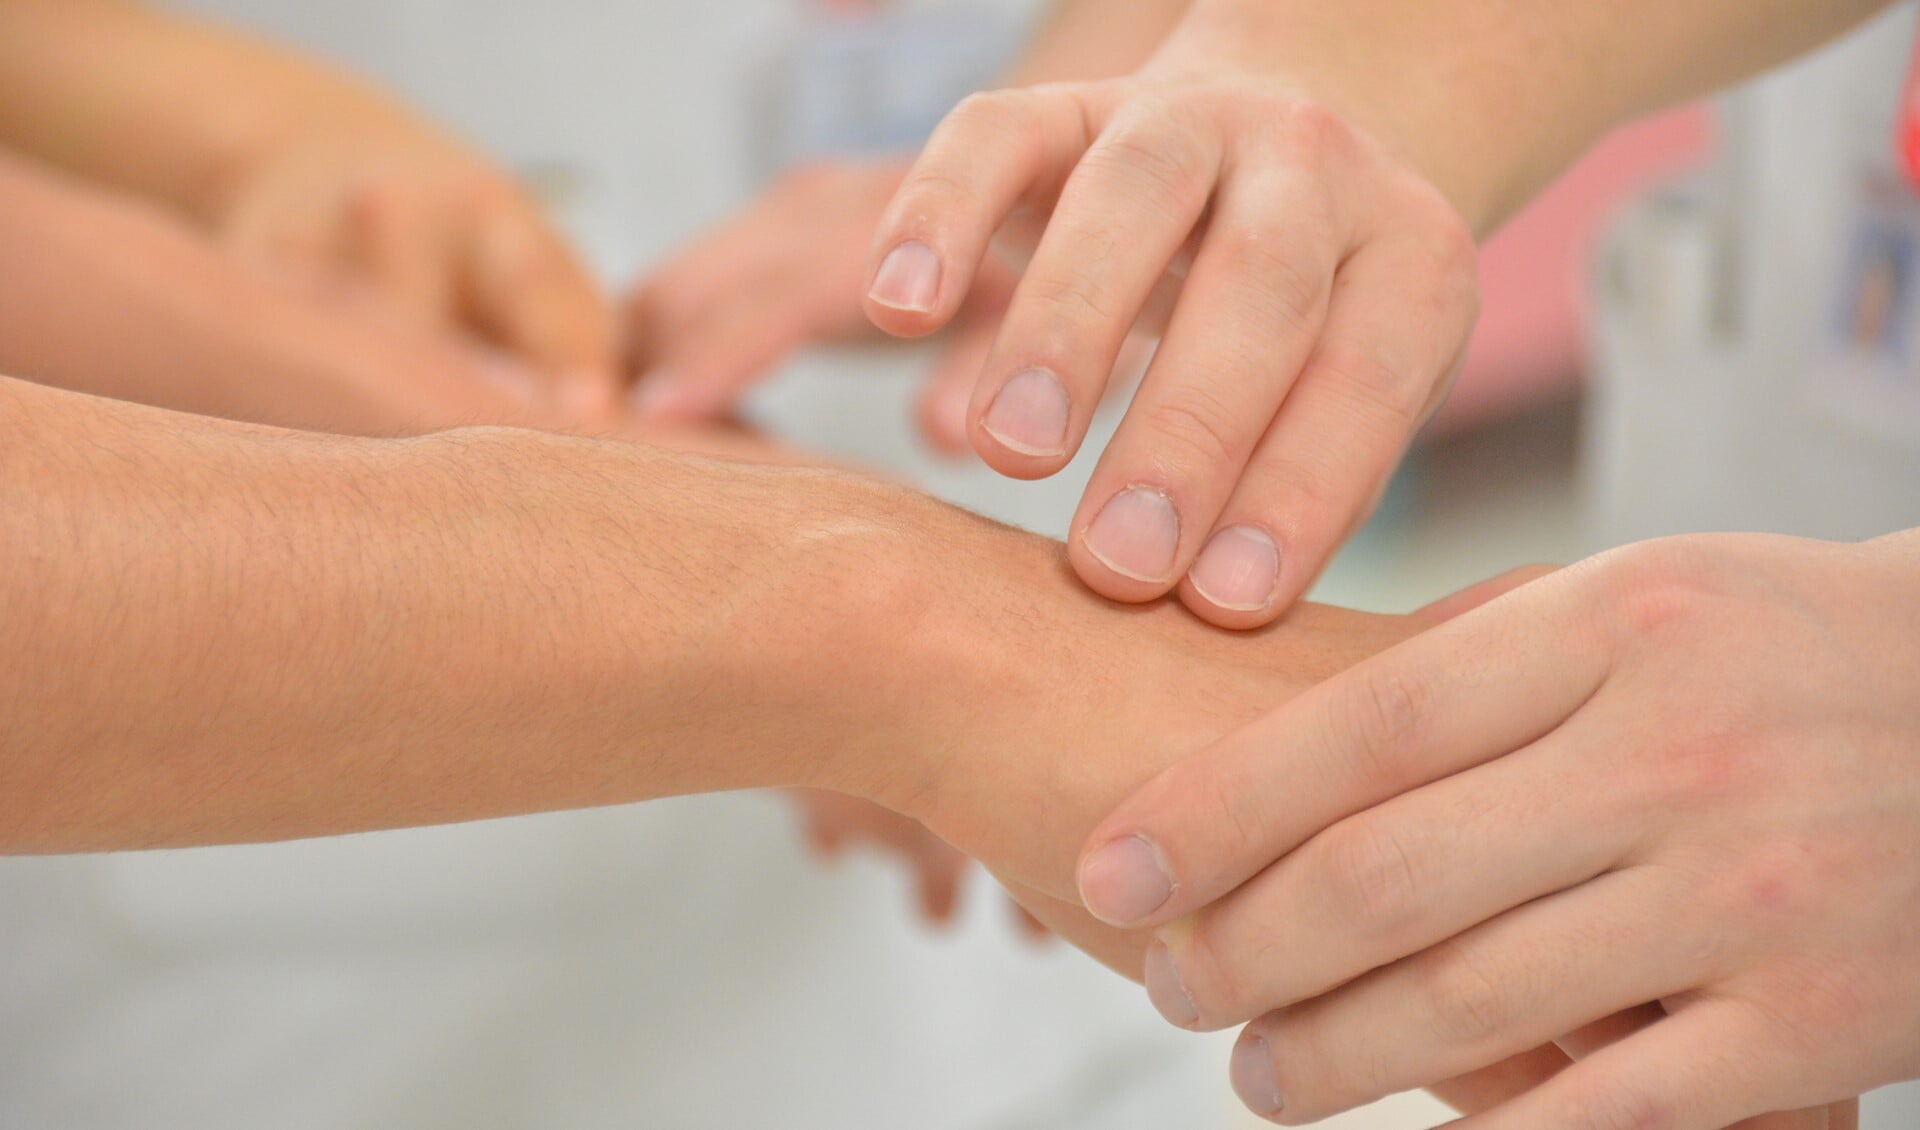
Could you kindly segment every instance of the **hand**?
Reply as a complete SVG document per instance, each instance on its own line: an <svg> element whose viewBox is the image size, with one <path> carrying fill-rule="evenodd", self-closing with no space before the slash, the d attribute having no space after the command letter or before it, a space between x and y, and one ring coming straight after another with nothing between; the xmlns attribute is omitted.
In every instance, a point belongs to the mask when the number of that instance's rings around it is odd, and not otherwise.
<svg viewBox="0 0 1920 1130"><path fill-rule="evenodd" d="M968 436L989 465L1016 478L1040 478L1062 469L1080 446L1124 340L1137 323L1168 318L1163 345L1080 504L1069 542L1074 569L1093 590L1118 601L1149 601L1171 590L1207 621L1243 629L1273 621L1309 587L1335 549L1369 515L1407 445L1456 376L1478 307L1473 235L1459 209L1357 111L1332 108L1303 74L1252 64L1238 24L1213 22L1200 9L1136 78L1003 91L969 98L939 128L888 209L874 245L867 310L882 329L912 337L946 327L968 299L995 233L1020 246L1043 230L971 399Z"/></svg>
<svg viewBox="0 0 1920 1130"><path fill-rule="evenodd" d="M636 402L643 419L669 423L708 420L729 414L750 387L796 350L815 343L861 340L874 334L861 306L868 240L905 170L900 163L812 163L787 173L746 211L678 254L639 285L628 303L628 325L639 382ZM920 401L920 426L930 442L949 452L965 449L965 406L1012 288L1011 272L988 263L951 326Z"/></svg>
<svg viewBox="0 0 1920 1130"><path fill-rule="evenodd" d="M1478 1129L1644 1125L1709 1130L1770 1110L1817 1106L1920 1072L1920 935L1913 910L1920 887L1920 698L1920 535L1910 533L1852 547L1769 537L1688 538L1629 547L1528 586L1334 680L1152 783L1096 830L1080 872L1086 902L1108 920L1164 926L1148 975L1163 1011L1196 1028L1251 1021L1236 1057L1242 1092L1288 1121L1314 1119L1390 1092L1461 1075L1628 1008L1659 1003L1642 1030L1463 1124Z"/></svg>
<svg viewBox="0 0 1920 1130"><path fill-rule="evenodd" d="M314 293L236 261L173 213L139 199L77 183L26 162L0 158L0 306L10 312L0 339L0 369L49 384L208 415L308 429L372 435L413 434L477 422L560 424L535 406L537 378L528 367L463 335L420 327L350 286Z"/></svg>
<svg viewBox="0 0 1920 1130"><path fill-rule="evenodd" d="M206 209L209 221L229 247L310 279L347 278L377 291L424 327L460 328L523 360L553 392L557 409L574 416L611 413L620 390L614 374L612 320L598 288L562 236L525 192L494 165L400 108L355 91L351 95L306 92L303 110L231 165Z"/></svg>
<svg viewBox="0 0 1920 1130"><path fill-rule="evenodd" d="M915 820L859 798L824 790L791 788L784 794L792 801L801 820L809 847L823 860L832 860L848 847L871 846L896 857L910 868L916 881L920 911L931 924L944 925L952 921L961 887L972 862ZM1015 902L1016 921L1032 936L1046 936L1047 930Z"/></svg>

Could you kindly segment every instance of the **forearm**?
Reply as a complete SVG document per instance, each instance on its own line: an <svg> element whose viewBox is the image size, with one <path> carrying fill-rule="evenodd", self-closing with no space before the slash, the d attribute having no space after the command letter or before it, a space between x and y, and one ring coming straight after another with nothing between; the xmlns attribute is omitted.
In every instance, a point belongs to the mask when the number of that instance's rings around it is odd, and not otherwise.
<svg viewBox="0 0 1920 1130"><path fill-rule="evenodd" d="M1640 0L1603 4L1492 0L1199 0L1161 59L1195 67L1233 61L1298 77L1307 92L1352 115L1423 169L1482 233L1495 226L1613 126L1657 108L1717 89L1811 49L1888 6L1888 0L1703 0L1693 3Z"/></svg>
<svg viewBox="0 0 1920 1130"><path fill-rule="evenodd" d="M357 434L411 434L471 423L535 423L524 392L515 390L511 367L454 341L396 325L386 333L378 311L297 291L218 251L167 213L124 196L88 187L0 153L0 372L75 390L231 419Z"/></svg>
<svg viewBox="0 0 1920 1130"><path fill-rule="evenodd" d="M1149 58L1188 11L1192 0L1136 0L1118 5L1109 0L1057 0L1045 14L1020 58L1004 77L1005 86L1021 86L1044 82L1078 81L1115 77L1133 72Z"/></svg>
<svg viewBox="0 0 1920 1130"><path fill-rule="evenodd" d="M632 801L674 793L798 783L857 789L886 746L890 779L911 777L898 687L905 659L842 645L887 595L893 490L831 473L716 465L641 447L506 431L470 431L401 442L326 438L185 417L4 381L0 401L12 425L0 466L8 644L0 669L8 730L0 740L0 847L9 852L89 850L285 838Z"/></svg>
<svg viewBox="0 0 1920 1130"><path fill-rule="evenodd" d="M316 120L358 122L375 131L396 112L379 91L345 74L264 41L128 0L0 0L0 142L87 177L162 200L204 220L217 215L229 184L249 161L291 130L312 128Z"/></svg>

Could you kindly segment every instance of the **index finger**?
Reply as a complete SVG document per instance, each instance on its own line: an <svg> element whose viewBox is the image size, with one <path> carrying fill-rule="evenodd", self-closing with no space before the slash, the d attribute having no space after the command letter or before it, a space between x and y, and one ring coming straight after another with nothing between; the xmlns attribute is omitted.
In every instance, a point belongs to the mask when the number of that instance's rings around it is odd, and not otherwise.
<svg viewBox="0 0 1920 1130"><path fill-rule="evenodd" d="M1122 926L1159 925L1217 900L1330 825L1405 792L1526 746L1555 729L1593 695L1608 674L1606 637L1585 596L1584 572L1575 569L1544 580L1388 650L1319 686L1150 781L1096 828L1079 862L1079 890L1090 912Z"/></svg>
<svg viewBox="0 0 1920 1130"><path fill-rule="evenodd" d="M944 327L960 310L995 234L1020 204L1049 205L1090 145L1105 112L1103 87L1096 85L1005 90L971 96L954 109L933 134L888 207L876 233L865 304L868 316L880 329L898 336L920 337Z"/></svg>

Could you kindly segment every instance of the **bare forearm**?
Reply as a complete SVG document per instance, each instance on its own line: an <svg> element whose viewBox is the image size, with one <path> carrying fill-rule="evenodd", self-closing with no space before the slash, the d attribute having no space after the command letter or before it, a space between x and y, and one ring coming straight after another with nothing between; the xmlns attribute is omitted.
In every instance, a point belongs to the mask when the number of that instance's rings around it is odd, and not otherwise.
<svg viewBox="0 0 1920 1130"><path fill-rule="evenodd" d="M347 120L360 113L372 129L395 112L381 93L343 73L261 40L129 0L0 0L0 142L84 176L165 201L205 220L219 210L228 182L255 154L318 109L330 120Z"/></svg>
<svg viewBox="0 0 1920 1130"><path fill-rule="evenodd" d="M1703 0L1697 3L1633 0L1620 3L1540 3L1530 0L1200 0L1168 49L1196 60L1232 59L1298 76L1309 93L1336 103L1416 162L1483 232L1498 223L1614 125L1662 106L1717 89L1814 48L1889 5L1887 0Z"/></svg>
<svg viewBox="0 0 1920 1130"><path fill-rule="evenodd" d="M466 431L404 442L337 439L201 420L4 381L0 393L11 435L0 460L8 645L0 670L8 729L0 741L0 850L65 851L283 838L637 800L672 793L792 783L853 787L833 766L869 760L893 702L838 637L885 588L886 489L827 473L722 466L642 448L509 431Z"/></svg>
<svg viewBox="0 0 1920 1130"><path fill-rule="evenodd" d="M1131 73L1149 58L1188 10L1192 0L1138 0L1118 5L1109 0L1056 0L1034 33L1024 53L1003 79L1009 86L1115 77Z"/></svg>

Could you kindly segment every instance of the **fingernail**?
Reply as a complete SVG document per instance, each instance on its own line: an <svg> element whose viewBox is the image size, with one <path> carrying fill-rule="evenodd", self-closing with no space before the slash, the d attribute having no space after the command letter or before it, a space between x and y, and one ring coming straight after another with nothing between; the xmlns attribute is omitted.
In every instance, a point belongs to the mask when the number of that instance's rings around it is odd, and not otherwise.
<svg viewBox="0 0 1920 1130"><path fill-rule="evenodd" d="M1284 1111L1284 1101L1279 1091L1269 1046L1263 1037L1249 1036L1242 1038L1231 1054L1231 1079L1235 1092L1247 1108L1263 1118L1272 1118Z"/></svg>
<svg viewBox="0 0 1920 1130"><path fill-rule="evenodd" d="M1079 887L1083 902L1091 914L1111 925L1125 928L1145 919L1166 904L1176 890L1177 885L1158 847L1145 836L1133 835L1111 841L1086 859L1080 870Z"/></svg>
<svg viewBox="0 0 1920 1130"><path fill-rule="evenodd" d="M1091 524L1085 539L1087 550L1104 565L1120 575L1146 582L1163 582L1170 576L1180 534L1178 515L1170 498L1158 489L1135 486L1116 494Z"/></svg>
<svg viewBox="0 0 1920 1130"><path fill-rule="evenodd" d="M928 245L916 241L904 243L893 249L882 262L870 291L870 296L875 302L897 309L921 313L932 312L937 297L941 275L941 262L936 252Z"/></svg>
<svg viewBox="0 0 1920 1130"><path fill-rule="evenodd" d="M1150 945L1145 958L1144 981L1150 1000L1167 1021L1182 1029L1195 1029L1199 1022L1198 1012L1189 994L1181 982L1167 946L1163 942L1155 941Z"/></svg>
<svg viewBox="0 0 1920 1130"><path fill-rule="evenodd" d="M1276 542L1265 532L1252 526L1238 525L1221 530L1211 538L1189 574L1196 590L1211 603L1225 610L1251 612L1265 610L1271 603L1276 591L1280 560Z"/></svg>
<svg viewBox="0 0 1920 1130"><path fill-rule="evenodd" d="M1043 368L1032 368L1018 373L1005 384L993 401L983 421L983 428L1004 446L1018 453L1033 456L1054 456L1064 452L1070 411L1067 390L1055 374Z"/></svg>

